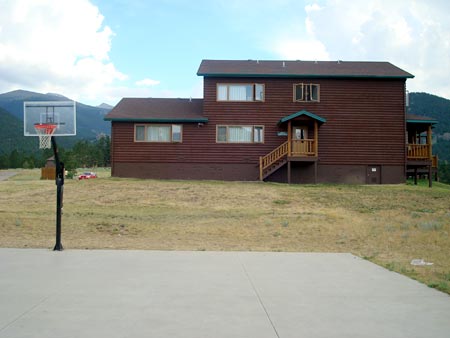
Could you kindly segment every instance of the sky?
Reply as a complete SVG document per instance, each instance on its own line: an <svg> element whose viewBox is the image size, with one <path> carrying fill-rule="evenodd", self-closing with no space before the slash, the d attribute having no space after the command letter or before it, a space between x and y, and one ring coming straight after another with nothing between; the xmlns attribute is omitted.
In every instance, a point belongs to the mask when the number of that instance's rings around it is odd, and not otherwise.
<svg viewBox="0 0 450 338"><path fill-rule="evenodd" d="M114 105L123 97L202 97L203 81L196 73L202 59L261 60L309 60L388 61L416 76L406 82L408 91L427 92L450 99L450 1L444 0L211 0L0 0L0 93L21 89L45 93L58 93L87 104L97 105L103 102Z"/></svg>

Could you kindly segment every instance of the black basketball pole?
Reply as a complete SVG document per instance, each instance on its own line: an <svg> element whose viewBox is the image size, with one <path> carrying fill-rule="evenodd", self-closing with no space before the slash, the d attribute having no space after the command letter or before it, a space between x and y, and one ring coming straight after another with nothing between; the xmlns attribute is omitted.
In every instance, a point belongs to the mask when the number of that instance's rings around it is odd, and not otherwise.
<svg viewBox="0 0 450 338"><path fill-rule="evenodd" d="M51 139L54 155L56 166L56 174L55 181L57 188L56 214L56 242L55 246L53 250L56 251L62 251L63 247L61 241L61 221L63 202L63 192L64 180L65 172L64 163L60 162L56 141L54 136L52 136Z"/></svg>

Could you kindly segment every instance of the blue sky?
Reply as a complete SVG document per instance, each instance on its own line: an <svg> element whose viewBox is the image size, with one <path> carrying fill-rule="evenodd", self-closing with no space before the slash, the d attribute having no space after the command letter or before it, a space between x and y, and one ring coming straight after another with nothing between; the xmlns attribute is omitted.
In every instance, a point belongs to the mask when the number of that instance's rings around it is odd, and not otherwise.
<svg viewBox="0 0 450 338"><path fill-rule="evenodd" d="M212 0L208 1L164 0L0 0L0 93L16 89L59 93L88 104L96 105L104 102L115 105L121 97L202 97L202 79L195 74L202 59L359 60L389 61L415 75L407 84L409 91L425 91L450 99L450 26L450 2L443 0L365 0L355 1L333 0Z"/></svg>

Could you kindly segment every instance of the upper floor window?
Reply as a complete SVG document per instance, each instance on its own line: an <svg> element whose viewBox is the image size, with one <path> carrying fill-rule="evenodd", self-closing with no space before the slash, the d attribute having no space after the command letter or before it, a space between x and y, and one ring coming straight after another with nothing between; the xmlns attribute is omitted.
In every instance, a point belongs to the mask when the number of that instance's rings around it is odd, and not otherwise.
<svg viewBox="0 0 450 338"><path fill-rule="evenodd" d="M298 101L317 102L320 100L320 86L317 84L309 84L302 83L298 84L294 84L294 88L293 93L294 97L294 101Z"/></svg>
<svg viewBox="0 0 450 338"><path fill-rule="evenodd" d="M217 101L264 101L264 84L217 84Z"/></svg>
<svg viewBox="0 0 450 338"><path fill-rule="evenodd" d="M135 125L135 142L159 142L168 143L172 142L174 143L178 143L182 141L182 125L163 125L147 124L145 125Z"/></svg>
<svg viewBox="0 0 450 338"><path fill-rule="evenodd" d="M221 125L223 126L217 126L217 134L216 138L217 142L234 143L264 143L264 126L249 126L239 125L227 126Z"/></svg>

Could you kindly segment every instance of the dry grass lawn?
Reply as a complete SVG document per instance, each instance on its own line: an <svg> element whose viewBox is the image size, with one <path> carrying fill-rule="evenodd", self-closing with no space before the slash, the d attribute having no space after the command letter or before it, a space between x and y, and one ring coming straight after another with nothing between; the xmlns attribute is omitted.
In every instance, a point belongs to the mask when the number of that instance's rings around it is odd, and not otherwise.
<svg viewBox="0 0 450 338"><path fill-rule="evenodd" d="M331 185L291 185L264 183L193 181L166 181L111 178L105 170L98 179L80 181L67 179L64 189L64 205L62 241L65 248L92 249L112 248L118 249L200 250L287 251L310 252L349 252L416 279L450 294L450 186L436 183L432 190L424 186L400 185L366 186ZM22 171L16 176L0 183L0 247L29 247L52 248L54 244L56 187L53 181L39 181L39 170ZM416 258L435 263L431 266L411 266L410 261Z"/></svg>

